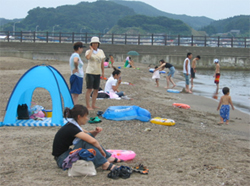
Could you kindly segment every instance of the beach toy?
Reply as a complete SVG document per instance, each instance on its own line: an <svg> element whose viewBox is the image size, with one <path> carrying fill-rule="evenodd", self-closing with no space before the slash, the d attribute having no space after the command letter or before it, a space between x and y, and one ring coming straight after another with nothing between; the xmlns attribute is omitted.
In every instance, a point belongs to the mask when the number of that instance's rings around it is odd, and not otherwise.
<svg viewBox="0 0 250 186"><path fill-rule="evenodd" d="M110 150L105 150L113 155L110 155L115 158L120 159L126 161L127 161L131 160L135 158L136 154L134 151L128 150L116 150L108 149Z"/></svg>
<svg viewBox="0 0 250 186"><path fill-rule="evenodd" d="M147 122L150 121L151 117L151 115L149 111L138 106L132 105L134 106L111 106L107 108L107 109L102 116L103 117L108 120L122 121L123 120L139 120L143 122Z"/></svg>
<svg viewBox="0 0 250 186"><path fill-rule="evenodd" d="M45 115L45 117L52 117L52 110L46 110L44 109L42 110Z"/></svg>
<svg viewBox="0 0 250 186"><path fill-rule="evenodd" d="M104 67L108 67L109 66L109 62L104 62Z"/></svg>
<svg viewBox="0 0 250 186"><path fill-rule="evenodd" d="M105 77L100 76L100 79L107 80L107 78Z"/></svg>
<svg viewBox="0 0 250 186"><path fill-rule="evenodd" d="M173 89L167 89L167 92L172 93L180 93L181 91Z"/></svg>
<svg viewBox="0 0 250 186"><path fill-rule="evenodd" d="M149 71L149 72L153 73L155 69L154 68L150 68ZM163 71L158 72L161 74L162 73L163 74L167 74L165 73L167 72Z"/></svg>
<svg viewBox="0 0 250 186"><path fill-rule="evenodd" d="M121 69L120 65L118 68L119 69Z"/></svg>
<svg viewBox="0 0 250 186"><path fill-rule="evenodd" d="M151 118L150 122L155 124L162 125L171 126L175 125L175 121L171 119L162 118L158 117L156 117L152 119Z"/></svg>
<svg viewBox="0 0 250 186"><path fill-rule="evenodd" d="M191 107L189 105L181 103L173 103L172 106L180 108L188 109Z"/></svg>

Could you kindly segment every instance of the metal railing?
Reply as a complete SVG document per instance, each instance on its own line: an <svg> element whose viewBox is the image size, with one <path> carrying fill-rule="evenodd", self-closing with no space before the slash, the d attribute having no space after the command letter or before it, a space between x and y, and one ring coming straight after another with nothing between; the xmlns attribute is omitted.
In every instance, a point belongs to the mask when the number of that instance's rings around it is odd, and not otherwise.
<svg viewBox="0 0 250 186"><path fill-rule="evenodd" d="M206 36L192 36L170 35L155 34L145 35L119 34L115 34L77 33L45 32L8 32L0 31L0 41L5 42L28 42L63 43L73 43L79 41L88 44L92 36L98 36L102 44L138 45L151 45L174 46L182 46L205 47L218 47L241 48L250 48L250 37L222 37L218 36L214 37Z"/></svg>

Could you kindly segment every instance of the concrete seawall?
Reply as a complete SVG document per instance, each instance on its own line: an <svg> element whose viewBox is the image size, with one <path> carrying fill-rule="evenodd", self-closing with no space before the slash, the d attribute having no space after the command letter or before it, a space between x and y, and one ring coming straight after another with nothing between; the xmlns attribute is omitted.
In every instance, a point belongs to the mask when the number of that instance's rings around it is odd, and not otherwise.
<svg viewBox="0 0 250 186"><path fill-rule="evenodd" d="M114 54L115 61L122 61L127 57L126 52L133 50L137 51L141 55L137 56L132 56L135 62L157 65L159 60L163 59L171 63L178 68L182 68L183 62L188 52L192 52L194 57L197 55L201 55L201 59L198 63L197 68L202 69L214 68L213 60L217 57L220 61L221 69L227 69L250 70L250 48L222 48L200 47L167 46L154 46L132 45L107 45L103 44L100 48L102 48L107 56L110 54ZM68 61L70 56L73 51L72 44L70 43L30 43L0 42L0 56L11 57L19 57L37 60L45 60ZM84 59L84 52L82 55L82 59ZM86 45L86 50L88 49L88 45Z"/></svg>

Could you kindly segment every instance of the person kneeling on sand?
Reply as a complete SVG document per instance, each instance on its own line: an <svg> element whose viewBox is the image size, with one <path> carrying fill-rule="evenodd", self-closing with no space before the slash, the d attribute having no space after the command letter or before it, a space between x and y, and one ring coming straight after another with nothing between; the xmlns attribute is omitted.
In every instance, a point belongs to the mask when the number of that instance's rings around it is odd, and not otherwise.
<svg viewBox="0 0 250 186"><path fill-rule="evenodd" d="M117 69L114 67L113 66L114 72L113 70L112 74L107 81L105 85L105 92L109 94L114 93L118 95L120 97L126 96L125 95L125 93L121 91L118 90L118 88L121 83L121 71Z"/></svg>
<svg viewBox="0 0 250 186"><path fill-rule="evenodd" d="M63 161L69 154L72 150L80 148L89 149L94 149L96 152L96 157L93 162L96 168L100 166L105 170L111 170L117 167L111 163L118 163L124 161L113 157L112 158L110 153L105 150L95 138L95 136L101 132L103 128L97 127L92 131L87 131L81 128L80 125L85 125L89 119L88 118L88 110L85 106L81 105L75 105L72 109L66 108L64 112L64 117L68 119L68 123L59 129L54 138L52 155L53 155L59 168L62 168ZM73 149L70 148L71 145L75 145Z"/></svg>
<svg viewBox="0 0 250 186"><path fill-rule="evenodd" d="M229 103L234 111L234 107L231 99L231 96L229 96L230 93L230 89L228 87L224 87L222 90L222 91L224 95L224 96L221 97L219 104L217 108L218 111L220 108L220 119L221 121L217 124L223 124L225 121L227 125L228 125L230 110L230 108Z"/></svg>

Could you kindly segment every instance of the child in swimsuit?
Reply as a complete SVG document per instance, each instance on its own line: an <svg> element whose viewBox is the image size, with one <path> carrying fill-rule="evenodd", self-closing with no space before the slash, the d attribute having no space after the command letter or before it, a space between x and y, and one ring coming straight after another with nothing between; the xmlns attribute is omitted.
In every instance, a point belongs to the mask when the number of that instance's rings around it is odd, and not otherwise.
<svg viewBox="0 0 250 186"><path fill-rule="evenodd" d="M219 124L223 124L225 121L227 125L228 125L230 110L230 108L229 103L234 111L234 107L231 99L231 96L229 96L230 92L230 89L228 87L224 87L222 90L222 91L224 95L224 96L221 97L217 110L221 109L220 110L220 120Z"/></svg>

